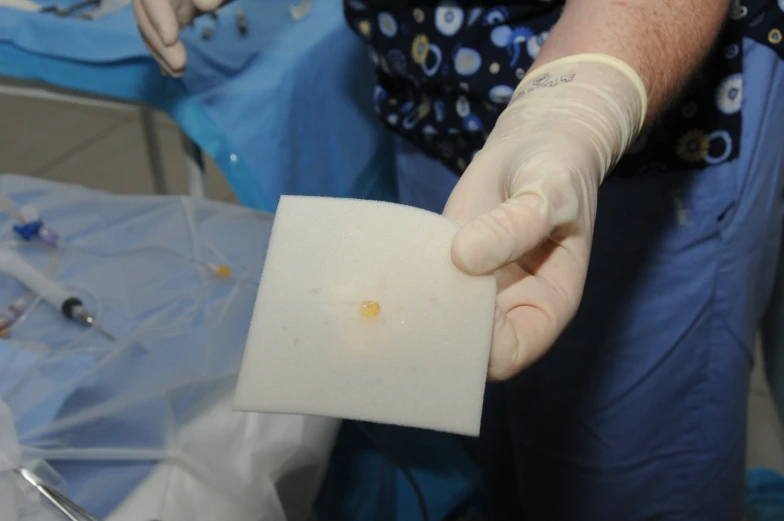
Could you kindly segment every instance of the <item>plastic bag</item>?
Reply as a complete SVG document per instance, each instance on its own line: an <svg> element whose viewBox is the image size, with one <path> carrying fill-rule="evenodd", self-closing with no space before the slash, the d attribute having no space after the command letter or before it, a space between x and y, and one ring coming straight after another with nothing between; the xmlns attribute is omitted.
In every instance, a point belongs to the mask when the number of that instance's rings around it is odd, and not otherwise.
<svg viewBox="0 0 784 521"><path fill-rule="evenodd" d="M41 302L13 329L11 338L0 341L0 398L9 406L17 436L12 435L6 413L0 443L9 467L18 463L44 470L39 462L48 462L47 481L99 519L232 520L302 521L308 517L340 425L337 420L234 413L230 404L271 228L272 217L239 207L185 198L120 197L34 179L0 175L0 190L18 206L33 203L46 223L64 238L58 253L55 279L82 299L103 326L119 338L116 343L63 318L55 309ZM26 291L15 281L0 275L0 304L10 303ZM11 472L0 470L0 495L4 509L13 490L22 490ZM19 249L31 264L44 267L49 255L39 249ZM12 238L10 217L0 213L0 248ZM221 278L214 270L215 264L231 267L231 277Z"/></svg>

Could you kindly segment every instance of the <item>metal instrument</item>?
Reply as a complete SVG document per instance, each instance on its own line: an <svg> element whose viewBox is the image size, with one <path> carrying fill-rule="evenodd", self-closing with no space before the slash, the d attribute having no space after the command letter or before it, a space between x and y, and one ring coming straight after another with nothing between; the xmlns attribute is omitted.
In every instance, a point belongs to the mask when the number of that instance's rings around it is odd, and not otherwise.
<svg viewBox="0 0 784 521"><path fill-rule="evenodd" d="M39 493L43 496L61 513L70 521L100 521L57 490L46 485L32 472L23 468L13 469L21 477L38 490Z"/></svg>

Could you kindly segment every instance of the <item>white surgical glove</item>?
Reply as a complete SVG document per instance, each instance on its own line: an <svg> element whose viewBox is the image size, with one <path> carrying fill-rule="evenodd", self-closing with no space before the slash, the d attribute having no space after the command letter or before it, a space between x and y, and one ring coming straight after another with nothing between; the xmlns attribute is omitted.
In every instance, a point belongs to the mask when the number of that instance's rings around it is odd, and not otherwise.
<svg viewBox="0 0 784 521"><path fill-rule="evenodd" d="M164 72L173 76L180 76L184 71L187 59L187 54L185 48L179 38L179 33L181 28L190 24L195 17L203 13L214 11L227 0L133 0L133 9L141 35L150 53L160 65Z"/></svg>
<svg viewBox="0 0 784 521"><path fill-rule="evenodd" d="M452 261L465 272L478 275L496 272L498 283L497 305L488 376L492 380L507 380L541 357L551 346L575 314L582 296L588 265L600 183L634 141L643 124L647 108L647 93L639 76L628 65L613 57L597 54L582 54L556 60L529 73L521 82L483 147L472 161L449 198L443 214L463 226L452 242Z"/></svg>

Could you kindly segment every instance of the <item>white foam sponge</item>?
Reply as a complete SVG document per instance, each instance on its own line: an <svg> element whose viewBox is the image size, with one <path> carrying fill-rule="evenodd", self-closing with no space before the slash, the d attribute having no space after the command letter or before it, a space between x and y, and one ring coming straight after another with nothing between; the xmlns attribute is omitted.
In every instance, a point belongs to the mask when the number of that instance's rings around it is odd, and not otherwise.
<svg viewBox="0 0 784 521"><path fill-rule="evenodd" d="M478 435L494 315L496 285L494 276L472 277L455 268L450 257L451 242L459 226L439 214L397 204L346 199L288 196L281 199L276 215L233 404L236 410L327 416L425 428L468 435Z"/></svg>

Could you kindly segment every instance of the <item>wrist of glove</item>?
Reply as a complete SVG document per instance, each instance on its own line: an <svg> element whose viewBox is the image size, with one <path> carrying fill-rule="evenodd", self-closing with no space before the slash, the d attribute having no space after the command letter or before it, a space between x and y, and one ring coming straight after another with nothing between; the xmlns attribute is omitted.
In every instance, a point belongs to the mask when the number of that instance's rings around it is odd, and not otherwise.
<svg viewBox="0 0 784 521"><path fill-rule="evenodd" d="M601 181L632 143L642 128L647 109L647 95L643 83L633 69L618 59L598 54L583 54L560 59L533 70L519 84L490 139L504 139L513 136L531 139L536 132L555 133L570 141L577 147L584 146L594 153L591 158L594 162L585 165L585 170L592 169L591 174L598 175ZM570 154L572 147L560 147L563 153Z"/></svg>
<svg viewBox="0 0 784 521"><path fill-rule="evenodd" d="M636 138L643 125L647 108L647 95L640 77L625 63L605 55L588 54L559 59L531 72L522 80L480 152L474 158L451 195L443 214L462 225L452 244L452 261L466 273L481 275L495 272L498 283L497 311L490 358L489 378L508 379L540 357L554 342L575 314L581 298L588 264L599 185Z"/></svg>

